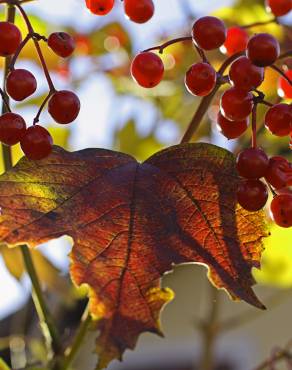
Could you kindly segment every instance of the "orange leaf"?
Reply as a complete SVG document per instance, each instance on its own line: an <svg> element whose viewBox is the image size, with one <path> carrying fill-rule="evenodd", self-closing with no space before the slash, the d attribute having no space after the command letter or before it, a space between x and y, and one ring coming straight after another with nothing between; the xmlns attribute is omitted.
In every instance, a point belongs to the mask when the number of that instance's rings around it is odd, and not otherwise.
<svg viewBox="0 0 292 370"><path fill-rule="evenodd" d="M142 164L125 154L99 149L90 149L72 153L56 147L49 158L35 163L23 158L14 169L0 177L0 204L2 211L0 222L0 239L10 245L27 243L32 247L65 234L69 235L75 240L71 256L71 277L77 285L86 284L90 287L90 309L97 322L100 333L97 343L99 358L98 370L104 368L114 358L121 359L125 349L135 347L138 337L142 332L149 331L161 334L159 317L162 306L173 297L170 290L160 288L160 277L178 263L202 263L209 267L211 281L218 287L224 288L236 299L242 299L259 308L264 308L250 287L254 282L250 271L253 266L258 267L262 250L262 238L267 235L262 212L250 213L236 205L236 190L238 181L233 155L225 150L209 144L184 144L161 151Z"/></svg>

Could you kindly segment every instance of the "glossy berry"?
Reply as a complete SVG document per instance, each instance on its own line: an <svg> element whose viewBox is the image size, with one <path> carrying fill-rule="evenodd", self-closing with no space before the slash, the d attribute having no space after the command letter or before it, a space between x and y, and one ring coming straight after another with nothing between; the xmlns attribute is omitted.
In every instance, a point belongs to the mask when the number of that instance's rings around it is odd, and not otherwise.
<svg viewBox="0 0 292 370"><path fill-rule="evenodd" d="M19 115L14 113L9 112L0 116L0 141L5 144L8 145L13 145L17 144L21 140L25 133L26 129L26 124L23 118Z"/></svg>
<svg viewBox="0 0 292 370"><path fill-rule="evenodd" d="M269 158L263 150L259 148L247 148L240 152L237 157L237 170L240 176L249 179L257 179L263 177L266 173L268 169L269 163Z"/></svg>
<svg viewBox="0 0 292 370"><path fill-rule="evenodd" d="M48 106L48 110L53 119L58 123L62 124L66 124L70 123L76 119L79 113L80 109L80 101L77 95L70 91L65 90L61 90L54 93L50 99Z"/></svg>
<svg viewBox="0 0 292 370"><path fill-rule="evenodd" d="M289 135L292 129L292 106L284 103L280 103L275 105L268 110L265 117L265 125L270 131L273 134L281 137Z"/></svg>
<svg viewBox="0 0 292 370"><path fill-rule="evenodd" d="M233 85L241 89L249 91L255 89L260 86L264 79L264 68L255 66L247 57L243 56L233 62L230 68L229 75L230 80Z"/></svg>
<svg viewBox="0 0 292 370"><path fill-rule="evenodd" d="M243 120L247 118L251 112L253 107L253 95L249 92L234 87L227 90L222 94L220 105L222 114L228 119L232 121L239 121Z"/></svg>
<svg viewBox="0 0 292 370"><path fill-rule="evenodd" d="M264 67L272 65L276 61L279 56L280 52L280 46L278 41L272 35L265 33L260 33L253 36L249 41L247 47L247 56L255 66Z"/></svg>
<svg viewBox="0 0 292 370"><path fill-rule="evenodd" d="M109 13L112 9L114 5L114 0L86 0L86 5L89 10L94 14L99 15L105 15Z"/></svg>
<svg viewBox="0 0 292 370"><path fill-rule="evenodd" d="M258 211L264 207L268 199L268 190L266 185L262 181L255 179L247 179L241 181L238 188L237 193L237 199L239 204L245 209L249 211Z"/></svg>
<svg viewBox="0 0 292 370"><path fill-rule="evenodd" d="M245 29L240 27L234 26L235 27L230 27L227 31L227 35L226 40L222 48L222 51L225 51L228 56L244 51L246 49L249 38L249 36L246 30Z"/></svg>
<svg viewBox="0 0 292 370"><path fill-rule="evenodd" d="M142 52L135 57L132 62L131 67L131 72L132 76L137 83L141 86L147 88L152 88L159 84L163 77L164 71L164 66L162 61L160 57L155 54L151 52Z"/></svg>
<svg viewBox="0 0 292 370"><path fill-rule="evenodd" d="M268 9L270 9L273 14L278 17L278 16L282 16L290 12L292 8L292 0L266 0L266 5Z"/></svg>
<svg viewBox="0 0 292 370"><path fill-rule="evenodd" d="M73 52L75 48L75 42L73 38L67 33L63 32L54 32L49 36L48 41L48 46L58 55L65 58L66 57L70 56Z"/></svg>
<svg viewBox="0 0 292 370"><path fill-rule="evenodd" d="M285 228L292 227L292 194L287 193L283 193L283 194L276 195L273 199L271 203L270 210L272 218L276 224L280 226Z"/></svg>
<svg viewBox="0 0 292 370"><path fill-rule="evenodd" d="M218 18L211 16L204 16L195 21L192 30L192 35L194 43L200 48L206 50L210 50L218 48L222 46L226 40L227 35L227 31L225 26L223 22Z"/></svg>
<svg viewBox="0 0 292 370"><path fill-rule="evenodd" d="M29 159L34 160L39 160L47 157L51 153L53 144L53 140L49 132L43 127L38 125L35 125L28 128L25 133L20 143L22 149L24 153Z"/></svg>
<svg viewBox="0 0 292 370"><path fill-rule="evenodd" d="M246 130L248 126L248 118L244 120L238 121L231 121L226 118L219 112L217 118L217 126L219 130L226 138L230 139L234 139L240 137Z"/></svg>
<svg viewBox="0 0 292 370"><path fill-rule="evenodd" d="M33 94L36 90L37 86L37 81L32 73L24 69L15 69L10 72L7 77L6 84L6 88L7 92L13 99L17 101L21 101Z"/></svg>
<svg viewBox="0 0 292 370"><path fill-rule="evenodd" d="M279 83L279 88L278 92L280 96L285 98L288 99L292 99L292 86L285 78L281 77L280 76ZM285 74L291 81L292 79L292 70L288 70Z"/></svg>
<svg viewBox="0 0 292 370"><path fill-rule="evenodd" d="M187 72L185 78L185 84L187 88L190 93L196 96L206 96L212 91L215 86L216 82L216 72L210 64L201 62L203 63L197 63L191 66Z"/></svg>
<svg viewBox="0 0 292 370"><path fill-rule="evenodd" d="M15 53L22 40L22 38L20 30L13 24L9 22L0 22L0 56L5 57L9 56Z"/></svg>
<svg viewBox="0 0 292 370"><path fill-rule="evenodd" d="M280 156L275 156L271 158L270 157L268 169L265 175L266 180L276 189L279 189L284 188L288 186L292 186L292 164L290 163L284 158Z"/></svg>
<svg viewBox="0 0 292 370"><path fill-rule="evenodd" d="M124 7L125 13L131 21L141 24L146 22L150 20L152 18L155 9L154 4L152 0L124 0Z"/></svg>

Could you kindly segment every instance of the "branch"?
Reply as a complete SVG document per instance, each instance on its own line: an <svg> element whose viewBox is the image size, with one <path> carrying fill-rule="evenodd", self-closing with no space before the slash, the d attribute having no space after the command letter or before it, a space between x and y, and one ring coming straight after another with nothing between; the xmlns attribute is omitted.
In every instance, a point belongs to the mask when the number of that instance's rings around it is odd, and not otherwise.
<svg viewBox="0 0 292 370"><path fill-rule="evenodd" d="M49 73L44 57L39 44L39 40L37 38L33 37L33 41L41 63L46 79L47 80L50 91L56 91L52 80ZM15 5L21 14L26 24L28 31L29 35L30 34L36 35L33 28L31 23L26 13L20 4L21 3L16 2Z"/></svg>
<svg viewBox="0 0 292 370"><path fill-rule="evenodd" d="M83 316L81 320L81 323L78 329L72 344L72 346L65 351L65 358L63 363L62 370L66 370L69 369L77 354L83 342L85 336L92 321L91 317L88 311L87 307L84 312Z"/></svg>
<svg viewBox="0 0 292 370"><path fill-rule="evenodd" d="M282 350L277 351L270 359L266 360L255 368L252 370L262 370L271 369L272 367L272 365L274 365L278 362L284 359L292 361L292 353L290 352L286 349L282 349Z"/></svg>
<svg viewBox="0 0 292 370"><path fill-rule="evenodd" d="M38 315L39 315L42 330L47 343L49 342L53 349L54 349L55 353L59 353L61 348L61 344L57 334L57 331L54 325L50 314L45 302L37 275L35 269L29 250L27 246L22 246L21 250L26 268L32 282L33 288L33 297ZM12 166L12 159L10 147L2 145L3 158L5 171L9 170ZM8 4L7 7L7 21L14 23L15 19L15 9L14 5ZM4 89L6 79L9 72L9 68L11 61L11 57L5 58L4 77L3 83ZM2 106L2 114L8 111L5 102ZM5 91L5 101L9 105L9 98Z"/></svg>
<svg viewBox="0 0 292 370"><path fill-rule="evenodd" d="M40 320L40 324L49 350L50 352L51 346L55 354L60 353L62 346L52 317L45 302L40 284L33 262L29 249L25 244L20 247L25 265L33 286L33 291L32 295L37 312Z"/></svg>
<svg viewBox="0 0 292 370"><path fill-rule="evenodd" d="M203 352L201 362L199 368L202 370L214 370L214 348L216 339L218 335L218 320L220 304L220 294L218 289L210 285L210 303L211 308L206 320L205 324L201 325L201 332L203 336Z"/></svg>

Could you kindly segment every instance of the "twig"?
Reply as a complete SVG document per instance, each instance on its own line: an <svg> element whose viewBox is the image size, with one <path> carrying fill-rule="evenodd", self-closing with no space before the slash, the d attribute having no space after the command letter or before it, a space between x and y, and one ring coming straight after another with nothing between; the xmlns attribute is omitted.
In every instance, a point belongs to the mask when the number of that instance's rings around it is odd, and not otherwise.
<svg viewBox="0 0 292 370"><path fill-rule="evenodd" d="M37 312L40 318L42 330L47 341L47 343L50 342L55 353L59 353L61 349L61 344L57 334L57 331L54 325L50 314L45 302L41 289L40 285L29 250L27 246L22 246L21 249L23 256L26 268L32 282L33 288L33 297L35 304ZM6 146L2 146L3 153L4 167L5 170L9 170L12 166L12 159L10 147ZM7 21L14 23L15 19L15 7L11 4L7 4ZM7 76L9 72L9 67L11 60L8 56L5 60L4 79L3 86L5 86L5 81ZM5 104L3 104L2 109L2 113L7 112L7 108ZM9 98L6 93L6 100L9 105Z"/></svg>
<svg viewBox="0 0 292 370"><path fill-rule="evenodd" d="M66 350L65 353L65 358L62 366L62 370L68 370L70 366L75 358L83 342L85 336L92 322L92 320L87 307L87 309L84 312L81 322L81 323L78 329L71 347Z"/></svg>
<svg viewBox="0 0 292 370"><path fill-rule="evenodd" d="M20 247L26 268L32 283L33 289L33 293L32 295L37 312L40 320L40 323L47 345L49 352L52 348L55 354L59 354L62 348L59 336L52 317L45 302L40 284L33 262L29 249L25 244Z"/></svg>
<svg viewBox="0 0 292 370"><path fill-rule="evenodd" d="M39 40L35 38L33 38L33 39L35 46L37 52L48 84L50 91L56 91L52 80L49 73L44 57L39 44ZM30 21L26 13L20 4L16 2L15 5L21 14L26 24L28 31L29 34L35 34L34 30Z"/></svg>
<svg viewBox="0 0 292 370"><path fill-rule="evenodd" d="M203 352L199 368L202 370L214 370L214 348L216 340L218 333L218 320L220 304L220 294L218 289L212 286L210 288L210 304L211 308L209 313L206 319L206 323L201 326L201 332L203 336Z"/></svg>
<svg viewBox="0 0 292 370"><path fill-rule="evenodd" d="M271 359L266 360L252 370L265 370L269 368L274 364L284 359L292 360L292 353L290 353L287 349L283 349L274 354Z"/></svg>

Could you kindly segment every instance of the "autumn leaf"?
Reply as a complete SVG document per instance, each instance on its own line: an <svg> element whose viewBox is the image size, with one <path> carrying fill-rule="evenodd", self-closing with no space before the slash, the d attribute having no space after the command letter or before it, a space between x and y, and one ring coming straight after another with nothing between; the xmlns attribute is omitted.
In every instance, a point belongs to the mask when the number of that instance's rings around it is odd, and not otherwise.
<svg viewBox="0 0 292 370"><path fill-rule="evenodd" d="M99 357L98 369L104 368L114 358L120 359L127 348L133 349L140 334L147 331L162 335L159 320L161 307L173 297L171 290L160 288L160 280L164 273L171 270L175 264L196 262L208 266L210 279L217 287L226 289L234 299L242 299L258 308L264 308L250 287L255 283L251 273L252 267L258 267L262 250L262 238L267 235L262 212L249 213L236 204L236 190L238 182L233 155L225 150L209 144L184 144L160 151L142 164L128 155L107 150L89 149L72 153L56 147L49 158L35 163L23 158L15 168L0 177L0 204L2 211L0 222L0 239L11 246L28 243L31 247L66 234L73 238L74 244L71 255L71 277L77 285L87 284L90 288L90 311L97 320L98 331L97 350Z"/></svg>

